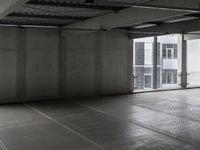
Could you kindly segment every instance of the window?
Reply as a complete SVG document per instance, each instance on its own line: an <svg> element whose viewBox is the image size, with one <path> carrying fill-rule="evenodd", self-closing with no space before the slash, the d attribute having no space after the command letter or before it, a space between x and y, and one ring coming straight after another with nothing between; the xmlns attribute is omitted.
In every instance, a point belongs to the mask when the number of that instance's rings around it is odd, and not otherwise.
<svg viewBox="0 0 200 150"><path fill-rule="evenodd" d="M187 80L189 84L189 87L195 86L199 86L200 84L200 67L199 63L200 57L200 39L191 39L193 40L188 40L187 43L187 71L189 75L188 76L188 80Z"/></svg>
<svg viewBox="0 0 200 150"><path fill-rule="evenodd" d="M151 81L152 83L151 75L145 75L144 78L145 84L145 88L152 88L151 85L152 85Z"/></svg>
<svg viewBox="0 0 200 150"><path fill-rule="evenodd" d="M174 48L174 44L166 44L167 46L167 48Z"/></svg>
<svg viewBox="0 0 200 150"><path fill-rule="evenodd" d="M167 74L167 84L171 84L172 82L172 74L173 73L169 72Z"/></svg>
<svg viewBox="0 0 200 150"><path fill-rule="evenodd" d="M167 57L168 59L172 59L172 49L167 49Z"/></svg>
<svg viewBox="0 0 200 150"><path fill-rule="evenodd" d="M163 47L162 50L162 58L165 59L177 59L177 44L163 44L162 47Z"/></svg>
<svg viewBox="0 0 200 150"><path fill-rule="evenodd" d="M163 59L166 59L167 58L167 54L166 49L163 49L162 51L162 55Z"/></svg>
<svg viewBox="0 0 200 150"><path fill-rule="evenodd" d="M166 73L163 72L162 75L162 84L166 84L167 82L166 77L167 77Z"/></svg>
<svg viewBox="0 0 200 150"><path fill-rule="evenodd" d="M133 81L134 88L137 91L149 90L153 88L164 88L162 89L176 87L178 86L177 82L177 72L178 64L177 53L179 53L177 48L178 42L178 35L167 35L163 36L158 36L157 41L157 56L152 55L154 54L154 40L156 40L156 38L152 37L136 39L134 39L134 48L133 52L134 56L134 61L135 61L133 65L134 73L134 77L135 77ZM156 57L155 60L157 57L157 66L153 63L154 57ZM155 75L153 71L155 68L157 72L157 74ZM153 80L156 79L156 81Z"/></svg>
<svg viewBox="0 0 200 150"><path fill-rule="evenodd" d="M174 58L177 59L177 48L175 48L174 51Z"/></svg>
<svg viewBox="0 0 200 150"><path fill-rule="evenodd" d="M177 70L169 69L165 69L167 70L163 70L162 77L162 84L177 84Z"/></svg>
<svg viewBox="0 0 200 150"><path fill-rule="evenodd" d="M153 54L153 44L151 43L145 43L145 52L144 56L145 54L144 58L145 60L144 64L147 65L152 65L153 59L152 52Z"/></svg>

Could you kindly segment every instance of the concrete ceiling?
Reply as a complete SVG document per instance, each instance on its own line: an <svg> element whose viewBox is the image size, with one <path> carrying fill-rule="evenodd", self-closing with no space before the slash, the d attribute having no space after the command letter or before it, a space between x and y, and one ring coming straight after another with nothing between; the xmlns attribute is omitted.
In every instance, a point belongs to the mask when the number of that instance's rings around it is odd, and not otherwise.
<svg viewBox="0 0 200 150"><path fill-rule="evenodd" d="M200 0L10 0L6 1L4 0L0 0L0 24L27 25L31 25L54 26L64 27L69 29L86 30L126 30L130 33L131 37L142 36L167 33L180 33L199 30ZM179 19L180 22L166 22L174 19ZM191 17L188 21L180 19L184 17ZM152 24L156 26L153 27L148 27L148 24ZM143 28L138 28L138 26L143 26Z"/></svg>
<svg viewBox="0 0 200 150"><path fill-rule="evenodd" d="M0 19L2 19L10 13L12 12L20 6L25 3L29 1L27 0L0 0Z"/></svg>

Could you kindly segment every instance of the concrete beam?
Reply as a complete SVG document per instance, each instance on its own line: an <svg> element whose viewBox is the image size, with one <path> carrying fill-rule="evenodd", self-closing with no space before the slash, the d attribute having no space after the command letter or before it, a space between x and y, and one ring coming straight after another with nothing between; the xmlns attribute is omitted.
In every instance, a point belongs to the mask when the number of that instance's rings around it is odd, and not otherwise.
<svg viewBox="0 0 200 150"><path fill-rule="evenodd" d="M198 19L194 19L196 20L192 20L180 22L167 24L168 23L163 24L153 27L146 28L140 29L136 29L131 32L137 32L137 33L141 32L142 33L146 33L150 32L151 33L155 33L156 36L156 33L165 34L173 34L180 33L182 34L195 31L199 31L200 29L200 20ZM137 34L139 35L132 33L130 33L129 36L129 38L133 38L142 37L142 34ZM148 35L146 34L144 34L144 37ZM149 35L154 35L152 34L151 34Z"/></svg>
<svg viewBox="0 0 200 150"><path fill-rule="evenodd" d="M198 8L199 2L197 0L193 0L195 1L191 4L191 1L188 1L188 5L184 5L186 4L182 2L184 1L178 1L179 3L175 2L177 3L172 2L174 3L169 2L169 0L165 0L165 5L163 5L163 1L161 4L160 2L158 3L152 4L153 1L152 1L148 3L142 4L144 3L138 3L140 4L133 2L124 2L120 1L120 2L113 1L109 1L110 4L114 4L126 7L142 8L155 9L165 10L178 11L193 13L196 13L200 11L199 6ZM105 3L107 2L106 0ZM188 6L189 4L189 8ZM197 5L194 5L195 4Z"/></svg>
<svg viewBox="0 0 200 150"><path fill-rule="evenodd" d="M200 9L199 5L200 7L200 1L198 0L172 0L174 1L168 0L163 0L165 1L161 0L154 0L147 3L148 4L160 6L171 7L180 7L194 9L199 9L200 11L199 7Z"/></svg>
<svg viewBox="0 0 200 150"><path fill-rule="evenodd" d="M12 12L22 5L29 1L30 0L0 0L0 19L2 19L10 13Z"/></svg>
<svg viewBox="0 0 200 150"><path fill-rule="evenodd" d="M200 33L188 33L190 34L185 34L184 36L184 40L189 40L200 39Z"/></svg>
<svg viewBox="0 0 200 150"><path fill-rule="evenodd" d="M182 15L187 13L180 12L178 11L160 10L156 10L141 8L129 8L120 11L116 13L116 12L105 15L98 17L86 20L86 21L74 24L65 27L71 28L86 29L103 29L101 28L109 29L132 25L150 21L155 21L165 19L169 19L169 18Z"/></svg>

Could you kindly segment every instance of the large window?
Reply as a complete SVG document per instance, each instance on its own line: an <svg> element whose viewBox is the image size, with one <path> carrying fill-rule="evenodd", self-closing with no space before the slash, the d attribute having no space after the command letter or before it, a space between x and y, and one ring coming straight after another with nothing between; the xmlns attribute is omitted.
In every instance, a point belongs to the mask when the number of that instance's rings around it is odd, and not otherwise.
<svg viewBox="0 0 200 150"><path fill-rule="evenodd" d="M152 80L153 56L153 39L152 37L150 38L146 38L134 40L134 65L133 63L134 70L134 89L137 90L142 90L151 89L152 87Z"/></svg>
<svg viewBox="0 0 200 150"><path fill-rule="evenodd" d="M200 84L200 62L199 64L200 56L200 39L196 39L194 40L189 40L187 43L187 53L188 59L187 57L188 63L187 61L188 81L189 85L187 86L199 86Z"/></svg>
<svg viewBox="0 0 200 150"><path fill-rule="evenodd" d="M178 35L167 35L163 36L159 36L158 39L158 40L161 45L161 49L162 49L161 53L160 62L160 68L158 68L160 72L160 87L158 88L173 88L178 86L178 49Z"/></svg>
<svg viewBox="0 0 200 150"><path fill-rule="evenodd" d="M157 37L157 65L156 67L157 71L157 75L153 74L153 70L155 69L155 65L153 63L153 53L155 52L154 47L155 38L153 37L147 38L143 38L134 40L134 62L133 66L134 70L134 89L137 90L145 90L153 88L153 84L155 87L155 81L152 81L156 79L157 87L158 88L169 88L177 86L177 82L178 74L177 76L178 68L178 60L177 62L178 54L178 36L176 35L167 35L165 36L161 36ZM156 76L156 78L153 77Z"/></svg>

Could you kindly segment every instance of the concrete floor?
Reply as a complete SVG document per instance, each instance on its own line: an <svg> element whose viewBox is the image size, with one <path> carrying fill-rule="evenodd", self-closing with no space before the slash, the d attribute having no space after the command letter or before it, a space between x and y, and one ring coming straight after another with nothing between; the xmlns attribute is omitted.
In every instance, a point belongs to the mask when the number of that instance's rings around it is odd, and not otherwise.
<svg viewBox="0 0 200 150"><path fill-rule="evenodd" d="M115 96L77 100L74 102L59 101L55 102L46 102L23 104L1 105L0 108L0 150L200 150L200 89L193 89L191 90L186 90L162 92Z"/></svg>

